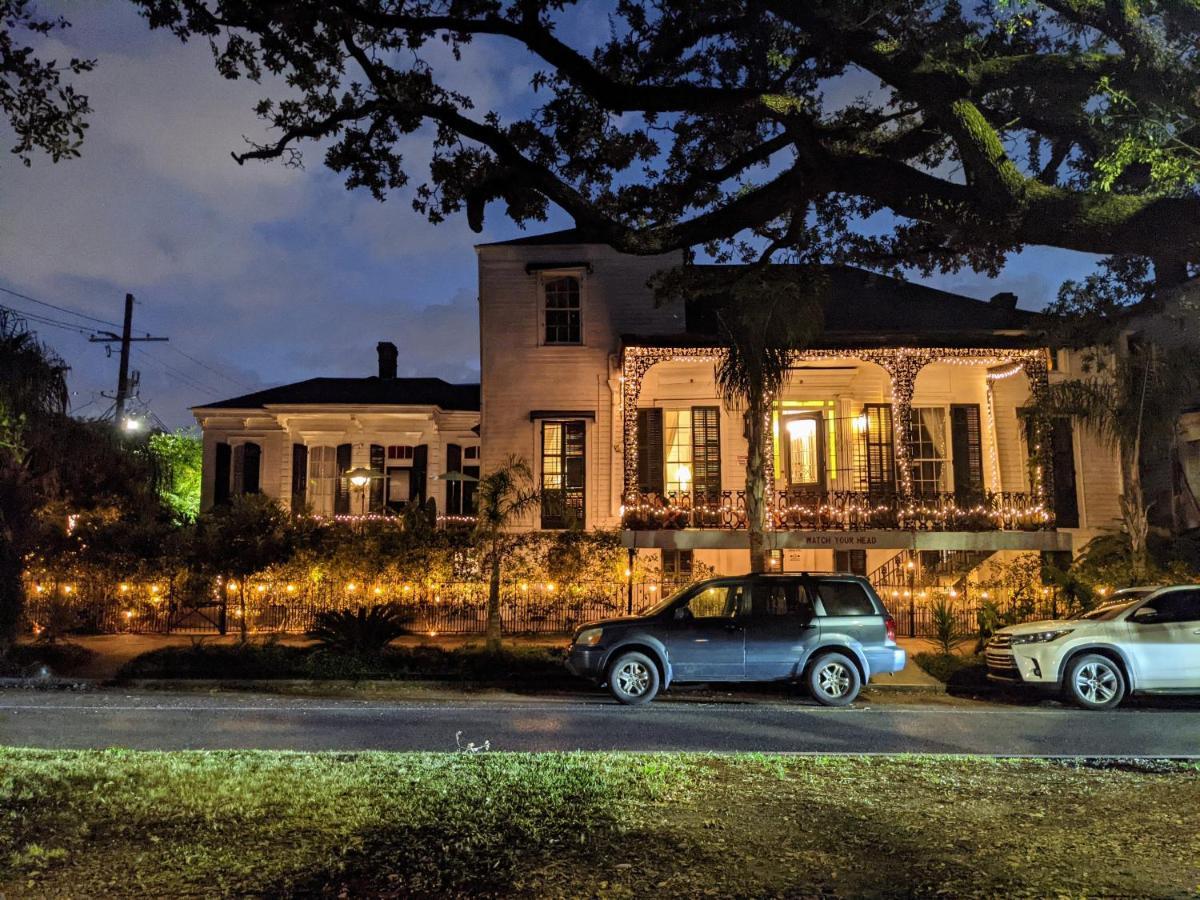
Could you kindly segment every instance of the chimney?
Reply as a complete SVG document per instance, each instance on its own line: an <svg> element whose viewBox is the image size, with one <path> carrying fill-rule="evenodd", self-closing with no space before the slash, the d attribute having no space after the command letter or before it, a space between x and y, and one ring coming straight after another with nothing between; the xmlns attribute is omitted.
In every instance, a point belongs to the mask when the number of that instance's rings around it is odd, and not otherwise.
<svg viewBox="0 0 1200 900"><path fill-rule="evenodd" d="M382 341L377 344L378 362L378 374L380 379L395 379L397 375L398 350L394 342Z"/></svg>
<svg viewBox="0 0 1200 900"><path fill-rule="evenodd" d="M990 300L991 305L1004 310L1012 311L1017 309L1018 297L1015 293L1009 292L1001 292L994 295Z"/></svg>

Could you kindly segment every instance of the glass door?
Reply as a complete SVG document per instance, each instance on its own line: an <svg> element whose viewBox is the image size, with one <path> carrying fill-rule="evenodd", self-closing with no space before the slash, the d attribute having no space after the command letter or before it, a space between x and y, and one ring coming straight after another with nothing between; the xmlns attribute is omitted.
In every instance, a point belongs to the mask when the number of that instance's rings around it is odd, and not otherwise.
<svg viewBox="0 0 1200 900"><path fill-rule="evenodd" d="M821 411L806 412L785 412L781 418L780 439L785 480L789 489L819 490L824 488L825 479L824 462L824 417Z"/></svg>

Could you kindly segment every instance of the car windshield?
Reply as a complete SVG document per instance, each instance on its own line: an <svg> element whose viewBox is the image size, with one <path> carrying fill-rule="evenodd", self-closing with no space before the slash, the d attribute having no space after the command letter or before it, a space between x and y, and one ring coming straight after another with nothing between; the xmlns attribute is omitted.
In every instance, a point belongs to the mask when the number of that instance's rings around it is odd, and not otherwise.
<svg viewBox="0 0 1200 900"><path fill-rule="evenodd" d="M645 617L653 616L659 614L667 608L686 592L691 591L694 586L690 585L664 598L657 603L640 612L639 615Z"/></svg>
<svg viewBox="0 0 1200 900"><path fill-rule="evenodd" d="M1101 606L1078 616L1075 618L1090 620L1111 620L1138 601L1133 599L1119 602L1111 603Z"/></svg>

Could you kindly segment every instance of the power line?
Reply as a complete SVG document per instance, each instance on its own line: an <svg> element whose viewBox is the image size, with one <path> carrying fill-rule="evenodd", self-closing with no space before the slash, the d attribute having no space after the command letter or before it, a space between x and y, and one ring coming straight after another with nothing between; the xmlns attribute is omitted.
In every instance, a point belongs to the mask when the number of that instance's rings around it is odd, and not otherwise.
<svg viewBox="0 0 1200 900"><path fill-rule="evenodd" d="M94 322L116 328L122 327L120 324L98 318L69 308L44 301L28 295L0 286L0 291L15 297Z"/></svg>
<svg viewBox="0 0 1200 900"><path fill-rule="evenodd" d="M140 348L135 348L136 352L150 360L167 374L179 382L194 389L207 393L216 394L220 392L211 386L197 381L183 372L166 363L157 357Z"/></svg>
<svg viewBox="0 0 1200 900"><path fill-rule="evenodd" d="M29 322L65 329L85 335L90 334L90 329L85 328L78 324L65 322L9 306L1 303L0 308L12 313Z"/></svg>
<svg viewBox="0 0 1200 900"><path fill-rule="evenodd" d="M181 350L177 347L169 344L168 348L220 377L246 390L253 390L253 387L220 371L197 358Z"/></svg>

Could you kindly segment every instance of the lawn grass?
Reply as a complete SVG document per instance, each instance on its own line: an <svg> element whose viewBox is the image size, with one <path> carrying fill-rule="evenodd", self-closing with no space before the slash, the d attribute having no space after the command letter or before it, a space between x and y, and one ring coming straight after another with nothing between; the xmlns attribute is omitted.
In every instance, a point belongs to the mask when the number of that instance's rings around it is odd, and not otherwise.
<svg viewBox="0 0 1200 900"><path fill-rule="evenodd" d="M673 754L330 754L0 750L0 896L403 896L466 893L559 897L929 894L988 896L1182 895L1200 888L1200 767L1189 763L1099 767L1043 761L920 757L872 758Z"/></svg>
<svg viewBox="0 0 1200 900"><path fill-rule="evenodd" d="M118 680L145 679L218 679L243 680L296 679L331 680L358 679L411 680L418 679L539 686L578 683L564 668L562 649L542 646L505 648L497 654L487 653L481 646L467 645L448 649L437 646L392 646L376 657L364 658L333 652L317 646L292 646L268 640L229 644L204 644L165 647L148 652L128 661L118 674Z"/></svg>

